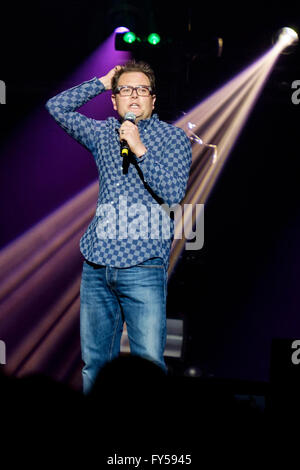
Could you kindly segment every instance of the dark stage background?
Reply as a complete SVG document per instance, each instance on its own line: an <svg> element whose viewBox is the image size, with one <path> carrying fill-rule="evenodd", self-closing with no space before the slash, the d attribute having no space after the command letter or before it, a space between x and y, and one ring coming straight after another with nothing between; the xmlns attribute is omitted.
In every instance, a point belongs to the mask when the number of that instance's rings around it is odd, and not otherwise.
<svg viewBox="0 0 300 470"><path fill-rule="evenodd" d="M280 56L251 114L205 207L205 246L198 252L184 252L169 285L168 317L183 318L186 324L185 366L196 365L216 377L258 381L269 381L271 344L273 338L295 338L300 336L299 241L300 230L299 159L299 128L300 106L292 103L292 82L300 78L299 48L293 54ZM64 160L59 148L66 136L52 146L52 156L46 151L56 126L44 107L47 100L59 91L77 84L68 82L68 78L111 33L115 27L113 9L117 2L55 0L50 2L31 2L1 6L1 80L5 81L7 93L6 104L0 106L0 160L1 224L0 243L3 248L96 179L96 168L88 152L76 143L72 144L77 157L72 160L72 150ZM241 2L230 6L228 2L189 2L179 3L148 0L144 2L130 2L139 29L147 28L150 15L161 34L179 38L186 33L189 23L194 42L215 36L223 38L224 44L222 56L196 57L175 48L169 54L145 53L142 57L151 63L157 75L158 89L157 111L161 119L173 122L270 48L273 34L283 26L300 27L300 15L290 3L265 5ZM4 324L0 325L0 339L7 341L7 361L21 331L31 323L27 311L14 327L14 338L3 337ZM49 132L42 131L38 121L25 136L19 132L38 110ZM55 367L65 360L63 343L52 365L43 370L56 378ZM54 295L49 284L47 288L50 304ZM34 141L34 157L28 150ZM79 261L74 268L80 273L81 265ZM72 333L78 343L78 329ZM69 83L64 89L61 83Z"/></svg>

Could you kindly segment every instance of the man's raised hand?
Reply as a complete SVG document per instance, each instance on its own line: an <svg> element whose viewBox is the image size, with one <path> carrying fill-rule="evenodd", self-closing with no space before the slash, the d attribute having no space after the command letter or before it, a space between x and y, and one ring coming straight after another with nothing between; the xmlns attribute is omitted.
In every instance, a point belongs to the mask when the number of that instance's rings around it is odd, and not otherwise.
<svg viewBox="0 0 300 470"><path fill-rule="evenodd" d="M121 67L119 64L112 69L104 76L100 77L99 79L102 83L107 91L112 89L112 79L114 75Z"/></svg>

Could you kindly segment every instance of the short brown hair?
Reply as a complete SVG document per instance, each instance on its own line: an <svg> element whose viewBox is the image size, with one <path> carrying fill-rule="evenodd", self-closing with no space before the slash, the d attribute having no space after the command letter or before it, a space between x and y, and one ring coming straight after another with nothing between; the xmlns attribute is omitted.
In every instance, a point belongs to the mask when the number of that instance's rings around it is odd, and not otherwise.
<svg viewBox="0 0 300 470"><path fill-rule="evenodd" d="M151 93L155 95L155 76L153 71L149 64L143 61L136 62L135 60L130 60L121 67L114 75L112 79L112 92L115 93L117 92L118 81L120 77L123 73L130 72L141 72L145 74L149 78L150 84L152 90Z"/></svg>

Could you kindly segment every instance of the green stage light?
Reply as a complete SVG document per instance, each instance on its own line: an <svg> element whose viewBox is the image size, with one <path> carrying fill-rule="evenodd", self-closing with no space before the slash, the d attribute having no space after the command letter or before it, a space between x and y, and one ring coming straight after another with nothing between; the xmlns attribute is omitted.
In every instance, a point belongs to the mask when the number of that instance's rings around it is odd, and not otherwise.
<svg viewBox="0 0 300 470"><path fill-rule="evenodd" d="M123 39L125 42L130 44L136 41L136 34L134 32L128 31L130 32L125 33L123 37Z"/></svg>
<svg viewBox="0 0 300 470"><path fill-rule="evenodd" d="M151 33L148 37L148 42L152 45L157 45L160 41L161 40L160 36L156 33Z"/></svg>

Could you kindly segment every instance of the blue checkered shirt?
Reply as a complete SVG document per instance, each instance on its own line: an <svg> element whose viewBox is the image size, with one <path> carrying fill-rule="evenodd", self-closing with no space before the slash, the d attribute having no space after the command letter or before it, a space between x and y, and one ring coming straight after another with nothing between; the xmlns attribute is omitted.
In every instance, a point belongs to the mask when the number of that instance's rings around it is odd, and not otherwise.
<svg viewBox="0 0 300 470"><path fill-rule="evenodd" d="M163 234L161 216L158 222L156 208L162 209L161 203L171 206L180 202L185 194L191 162L191 146L188 138L183 130L160 120L156 114L137 123L141 139L148 151L140 158L133 156L133 164L129 165L127 174L122 172L122 160L120 156L119 121L113 117L102 120L96 120L85 116L76 110L95 96L105 91L105 87L99 79L96 77L57 95L47 101L46 108L60 126L93 154L99 172L99 192L96 213L80 241L80 249L85 259L94 263L114 267L128 267L133 266L153 257L161 257L168 269L171 244L174 237L174 221L168 217L170 225L169 237ZM154 231L149 221L155 221L159 226L154 225Z"/></svg>

